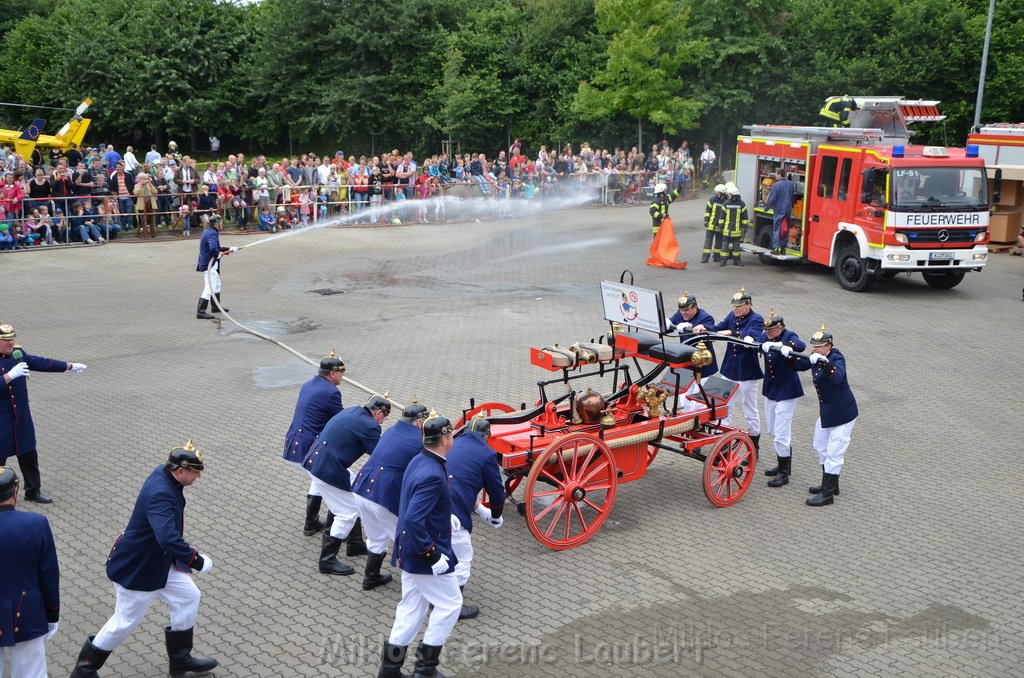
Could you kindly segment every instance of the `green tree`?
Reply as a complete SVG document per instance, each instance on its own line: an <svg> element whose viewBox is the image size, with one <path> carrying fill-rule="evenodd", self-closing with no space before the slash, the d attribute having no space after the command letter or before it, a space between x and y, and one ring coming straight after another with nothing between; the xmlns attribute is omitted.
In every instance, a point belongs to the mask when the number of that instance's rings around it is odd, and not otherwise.
<svg viewBox="0 0 1024 678"><path fill-rule="evenodd" d="M683 68L696 62L702 53L703 41L687 38L690 10L677 0L655 0L645 3L638 3L627 0L598 0L595 6L599 31L608 36L607 61L591 80L579 83L572 110L583 120L592 120L612 116L625 115L635 120L650 122L672 134L679 130L696 126L703 103L692 96L682 76Z"/></svg>

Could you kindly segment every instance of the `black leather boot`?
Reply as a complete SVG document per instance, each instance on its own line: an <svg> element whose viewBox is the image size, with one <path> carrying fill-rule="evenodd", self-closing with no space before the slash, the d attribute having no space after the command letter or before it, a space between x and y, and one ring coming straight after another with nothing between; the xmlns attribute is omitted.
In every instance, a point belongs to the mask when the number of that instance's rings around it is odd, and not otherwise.
<svg viewBox="0 0 1024 678"><path fill-rule="evenodd" d="M719 265L723 267L727 265L729 260L729 256L725 255L723 255L720 259L720 263Z"/></svg>
<svg viewBox="0 0 1024 678"><path fill-rule="evenodd" d="M710 256L709 254L702 254L701 258L700 263L708 263Z"/></svg>
<svg viewBox="0 0 1024 678"><path fill-rule="evenodd" d="M442 650L442 646L436 646L426 645L421 643L417 649L416 656L415 672L412 678L444 678L446 677L437 670L440 660L440 655Z"/></svg>
<svg viewBox="0 0 1024 678"><path fill-rule="evenodd" d="M401 669L407 654L407 647L395 645L385 641L380 656L381 666L376 678L407 678L401 673Z"/></svg>
<svg viewBox="0 0 1024 678"><path fill-rule="evenodd" d="M754 445L755 452L759 452L759 448L760 434L756 435L750 435L751 440Z"/></svg>
<svg viewBox="0 0 1024 678"><path fill-rule="evenodd" d="M733 264L736 266L744 266L739 255L734 255L733 260Z"/></svg>
<svg viewBox="0 0 1024 678"><path fill-rule="evenodd" d="M791 457L778 457L778 473L766 484L770 487L781 487L789 484L791 469Z"/></svg>
<svg viewBox="0 0 1024 678"><path fill-rule="evenodd" d="M819 494L821 491L821 485L812 486L807 489L810 494ZM837 475L834 489L833 494L838 497L840 493L838 482L838 475ZM824 467L822 464L822 472L824 475Z"/></svg>
<svg viewBox="0 0 1024 678"><path fill-rule="evenodd" d="M165 630L166 645L169 658L169 671L172 678L182 678L188 673L203 673L208 672L218 666L218 661L214 659L203 659L192 657L191 652L193 645L193 629L173 631L168 626Z"/></svg>
<svg viewBox="0 0 1024 678"><path fill-rule="evenodd" d="M340 550L343 540L339 538L332 537L329 530L325 529L323 533L321 552L319 562L319 572L323 574L334 575L350 575L354 573L354 568L338 561L336 557Z"/></svg>
<svg viewBox="0 0 1024 678"><path fill-rule="evenodd" d="M98 669L102 668L105 662L111 654L111 651L102 650L91 644L95 636L89 636L88 640L84 644L78 656L74 670L70 675L70 678L99 678Z"/></svg>
<svg viewBox="0 0 1024 678"><path fill-rule="evenodd" d="M474 605L467 605L464 601L459 616L459 620L476 618L479 614L479 607ZM464 586L460 586L460 591L464 592Z"/></svg>
<svg viewBox="0 0 1024 678"><path fill-rule="evenodd" d="M357 518L347 537L345 538L346 546L346 555L350 557L356 556L367 555L368 550L362 535L361 522L361 518Z"/></svg>
<svg viewBox="0 0 1024 678"><path fill-rule="evenodd" d="M324 529L324 524L319 518L319 513L322 503L322 496L307 495L306 502L306 514L303 532L304 536L312 536Z"/></svg>
<svg viewBox="0 0 1024 678"><path fill-rule="evenodd" d="M392 575L388 573L381 574L380 570L387 552L378 554L376 553L369 553L367 558L362 585L363 590L370 590L378 586L384 585L392 581Z"/></svg>
<svg viewBox="0 0 1024 678"><path fill-rule="evenodd" d="M214 295L217 301L217 304L211 304L211 309L214 314L221 311L226 312L231 312L221 304L221 293L217 293Z"/></svg>
<svg viewBox="0 0 1024 678"><path fill-rule="evenodd" d="M196 319L214 319L214 316L208 313L207 311L209 304L209 300L200 298L198 303L196 315Z"/></svg>
<svg viewBox="0 0 1024 678"><path fill-rule="evenodd" d="M833 474L823 473L822 483L818 494L805 500L806 505L814 507L829 505L833 503L834 497L835 484L838 476Z"/></svg>

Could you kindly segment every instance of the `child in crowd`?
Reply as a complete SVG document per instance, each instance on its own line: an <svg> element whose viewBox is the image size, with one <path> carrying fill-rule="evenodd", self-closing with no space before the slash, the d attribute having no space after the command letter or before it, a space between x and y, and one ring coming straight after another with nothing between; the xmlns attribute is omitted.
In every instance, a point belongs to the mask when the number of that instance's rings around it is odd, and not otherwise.
<svg viewBox="0 0 1024 678"><path fill-rule="evenodd" d="M57 241L62 242L69 243L71 239L70 237L70 233L65 230L68 228L68 220L63 213L62 208L56 208L52 221L53 232Z"/></svg>
<svg viewBox="0 0 1024 678"><path fill-rule="evenodd" d="M277 233L277 220L271 212L269 206L262 206L259 218L258 230L263 231L267 231L273 233Z"/></svg>
<svg viewBox="0 0 1024 678"><path fill-rule="evenodd" d="M318 220L327 220L328 215L329 204L328 206L329 195L322 187L320 193L317 198L318 202Z"/></svg>
<svg viewBox="0 0 1024 678"><path fill-rule="evenodd" d="M40 205L38 209L39 218L36 224L36 232L40 237L40 241L48 245L55 245L54 234L54 224L47 205Z"/></svg>
<svg viewBox="0 0 1024 678"><path fill-rule="evenodd" d="M27 236L24 234L22 224L14 223L10 229L11 235L13 242L13 249L18 250L23 249L30 244L27 240Z"/></svg>
<svg viewBox="0 0 1024 678"><path fill-rule="evenodd" d="M312 213L312 206L315 205L316 196L315 189L309 188L299 196L299 210L301 217L301 224L305 226L310 224Z"/></svg>
<svg viewBox="0 0 1024 678"><path fill-rule="evenodd" d="M531 176L526 179L523 190L523 195L526 200L532 200L537 194L537 188L534 182L534 178Z"/></svg>
<svg viewBox="0 0 1024 678"><path fill-rule="evenodd" d="M287 213L287 208L283 205L277 205L275 212L275 217L277 221L277 225L279 229L284 229L289 228Z"/></svg>
<svg viewBox="0 0 1024 678"><path fill-rule="evenodd" d="M184 236L189 236L191 223L192 212L190 204L186 202L179 207L179 220L182 225L182 232Z"/></svg>
<svg viewBox="0 0 1024 678"><path fill-rule="evenodd" d="M0 223L0 250L10 250L14 248L14 240L10 232L10 225L7 223Z"/></svg>
<svg viewBox="0 0 1024 678"><path fill-rule="evenodd" d="M369 202L372 215L372 223L378 223L379 212L373 208L379 208L383 202L383 177L378 166L374 166L368 179L369 195Z"/></svg>
<svg viewBox="0 0 1024 678"><path fill-rule="evenodd" d="M40 219L40 212L38 208L33 208L20 227L18 231L21 235L21 246L26 247L38 244L41 240L41 237L37 230ZM15 232L12 227L12 234Z"/></svg>
<svg viewBox="0 0 1024 678"><path fill-rule="evenodd" d="M287 210L286 217L289 228L301 228L302 222L299 210L300 208L300 204L291 204ZM301 195L305 195L301 193L299 196L295 196L296 200L301 200Z"/></svg>
<svg viewBox="0 0 1024 678"><path fill-rule="evenodd" d="M217 208L217 194L211 191L210 187L204 184L201 188L198 200L198 213L201 215L210 215L214 214Z"/></svg>

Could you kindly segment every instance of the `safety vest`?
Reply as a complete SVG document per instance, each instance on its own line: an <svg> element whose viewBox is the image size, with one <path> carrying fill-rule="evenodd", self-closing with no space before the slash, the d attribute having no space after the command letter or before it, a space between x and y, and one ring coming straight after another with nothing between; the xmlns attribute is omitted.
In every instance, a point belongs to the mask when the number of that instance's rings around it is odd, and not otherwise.
<svg viewBox="0 0 1024 678"><path fill-rule="evenodd" d="M821 117L849 126L848 115L852 108L855 102L851 99L837 96L828 98L825 102L819 114ZM847 120L843 119L843 113L847 113Z"/></svg>
<svg viewBox="0 0 1024 678"><path fill-rule="evenodd" d="M711 231L721 230L722 223L722 200L716 193L707 201L705 210L704 223L705 229Z"/></svg>
<svg viewBox="0 0 1024 678"><path fill-rule="evenodd" d="M724 217L723 235L726 237L739 237L743 234L743 230L751 225L750 224L745 203L740 198L735 198L725 202L721 207Z"/></svg>
<svg viewBox="0 0 1024 678"><path fill-rule="evenodd" d="M661 223L668 214L669 206L679 195L681 189L677 189L669 193L664 194L664 200L659 193L651 204L649 210L652 220L652 228L656 234L660 227Z"/></svg>

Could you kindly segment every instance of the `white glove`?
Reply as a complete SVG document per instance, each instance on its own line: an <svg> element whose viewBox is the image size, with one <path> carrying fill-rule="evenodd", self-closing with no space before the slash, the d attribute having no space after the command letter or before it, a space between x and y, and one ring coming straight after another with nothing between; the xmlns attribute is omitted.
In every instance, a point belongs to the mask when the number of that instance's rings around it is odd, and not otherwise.
<svg viewBox="0 0 1024 678"><path fill-rule="evenodd" d="M496 529L501 527L503 524L503 517L499 516L498 518L488 518L487 521L492 527Z"/></svg>
<svg viewBox="0 0 1024 678"><path fill-rule="evenodd" d="M754 338L748 335L743 337L743 342L749 344L753 344L754 342Z"/></svg>
<svg viewBox="0 0 1024 678"><path fill-rule="evenodd" d="M84 372L87 368L86 364L76 363L71 363L70 371L76 374L80 374Z"/></svg>
<svg viewBox="0 0 1024 678"><path fill-rule="evenodd" d="M786 345L782 345L779 349L779 351L784 357L788 358L792 354L793 350L791 346Z"/></svg>
<svg viewBox="0 0 1024 678"><path fill-rule="evenodd" d="M454 532L462 528L461 522L455 514L451 514L451 530Z"/></svg>
<svg viewBox="0 0 1024 678"><path fill-rule="evenodd" d="M55 636L58 631L59 626L59 622L54 622L47 625L48 629L44 637L44 642L47 642Z"/></svg>
<svg viewBox="0 0 1024 678"><path fill-rule="evenodd" d="M676 326L676 330L679 334L685 331L689 331L693 329L692 323L688 322L684 322Z"/></svg>
<svg viewBox="0 0 1024 678"><path fill-rule="evenodd" d="M203 574L210 572L213 568L213 562L211 557L205 554L200 554L203 560L203 564L199 572Z"/></svg>
<svg viewBox="0 0 1024 678"><path fill-rule="evenodd" d="M22 377L28 377L30 370L27 364L23 362L18 362L15 366L8 371L7 376L9 377L9 381Z"/></svg>
<svg viewBox="0 0 1024 678"><path fill-rule="evenodd" d="M818 353L812 353L809 357L809 361L813 364L820 362L825 363L829 363L828 359L825 355Z"/></svg>
<svg viewBox="0 0 1024 678"><path fill-rule="evenodd" d="M764 353L768 354L773 347L778 348L782 346L781 342L773 342L769 341L761 343L761 348Z"/></svg>
<svg viewBox="0 0 1024 678"><path fill-rule="evenodd" d="M449 568L449 558L442 553L440 559L431 565L431 569L434 575L441 575L446 573Z"/></svg>
<svg viewBox="0 0 1024 678"><path fill-rule="evenodd" d="M224 253L227 254L231 254L236 252L241 248L237 247L231 247Z"/></svg>
<svg viewBox="0 0 1024 678"><path fill-rule="evenodd" d="M491 521L491 510L487 507L480 503L475 509L475 513L485 521Z"/></svg>

